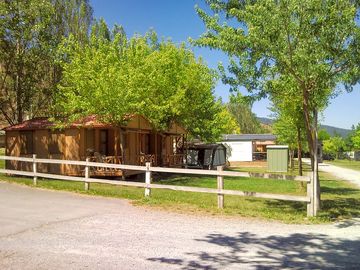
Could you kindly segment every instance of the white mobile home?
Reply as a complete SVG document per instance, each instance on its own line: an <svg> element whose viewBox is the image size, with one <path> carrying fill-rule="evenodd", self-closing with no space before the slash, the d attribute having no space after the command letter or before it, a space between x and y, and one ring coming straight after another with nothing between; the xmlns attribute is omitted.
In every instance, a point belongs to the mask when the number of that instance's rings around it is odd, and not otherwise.
<svg viewBox="0 0 360 270"><path fill-rule="evenodd" d="M235 162L246 162L260 160L266 160L266 146L270 145L274 145L276 140L276 136L272 134L224 134L221 143L225 145L227 149L227 158L231 165L236 165Z"/></svg>

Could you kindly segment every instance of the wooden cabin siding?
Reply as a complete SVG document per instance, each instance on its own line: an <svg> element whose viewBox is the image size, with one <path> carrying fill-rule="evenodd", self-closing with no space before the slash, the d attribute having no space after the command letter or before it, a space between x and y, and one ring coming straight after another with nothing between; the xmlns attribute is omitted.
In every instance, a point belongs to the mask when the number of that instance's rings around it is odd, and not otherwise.
<svg viewBox="0 0 360 270"><path fill-rule="evenodd" d="M125 138L126 138L125 147L125 152L124 150L125 156L125 163L127 164L134 165L138 164L138 158L137 156L139 152L138 143L138 133L136 132L127 132Z"/></svg>
<svg viewBox="0 0 360 270"><path fill-rule="evenodd" d="M72 128L74 129L66 129L65 132L65 146L64 159L69 160L80 160L80 130L78 129ZM80 170L81 170L80 166L74 165L65 165L64 168L67 174L74 175L80 174Z"/></svg>
<svg viewBox="0 0 360 270"><path fill-rule="evenodd" d="M37 157L40 158L48 158L48 152L49 154L48 148L48 144L49 134L48 130L35 130L33 134L34 139L35 143L34 146L35 146L34 153L36 153ZM38 164L37 169L38 172L47 173L48 171L48 164Z"/></svg>
<svg viewBox="0 0 360 270"><path fill-rule="evenodd" d="M129 120L126 126L127 129L132 129L141 130L139 129L146 130L151 130L153 129L151 125L148 120L143 117L139 115L135 115L131 120Z"/></svg>
<svg viewBox="0 0 360 270"><path fill-rule="evenodd" d="M115 133L114 129L108 129L108 151L107 155L110 156L114 156L115 154Z"/></svg>
<svg viewBox="0 0 360 270"><path fill-rule="evenodd" d="M48 134L48 158L53 159L64 159L65 157L64 152L65 154L66 144L64 131L58 130L47 130ZM49 173L58 174L64 173L65 169L64 168L65 165L59 164L50 164L49 163L48 168Z"/></svg>
<svg viewBox="0 0 360 270"><path fill-rule="evenodd" d="M9 131L11 132L6 132L6 155L11 156L15 156L19 157L20 155L20 133L17 131ZM7 160L6 163L6 167L7 169L18 170L22 168L19 166L17 161L11 161Z"/></svg>
<svg viewBox="0 0 360 270"><path fill-rule="evenodd" d="M157 166L170 166L169 155L177 154L174 143L180 138L184 138L184 129L174 123L167 133L158 133L154 131L149 121L145 118L141 116L133 116L126 126L118 127L112 127L108 125L99 123L85 125L81 127L77 126L67 128L59 130L49 128L49 124L45 122L44 128L37 126L36 121L25 127L16 127L12 130L6 130L6 155L30 157L35 154L40 158L76 160L84 160L88 157L92 157L92 161L115 163L120 163L134 165L143 165L147 162L152 162ZM38 172L72 175L82 175L84 172L84 167L72 165L48 164L38 164ZM11 161L6 161L6 167L10 169L32 171L32 163ZM97 175L106 176L121 176L123 172L107 170L103 172L94 169L93 173L100 173ZM23 143L30 138L32 138L31 142Z"/></svg>

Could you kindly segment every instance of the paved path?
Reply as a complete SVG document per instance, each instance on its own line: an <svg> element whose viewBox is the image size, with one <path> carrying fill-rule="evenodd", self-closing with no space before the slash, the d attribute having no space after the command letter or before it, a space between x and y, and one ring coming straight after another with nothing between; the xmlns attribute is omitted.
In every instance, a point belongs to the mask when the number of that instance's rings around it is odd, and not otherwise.
<svg viewBox="0 0 360 270"><path fill-rule="evenodd" d="M272 222L262 222L255 220L189 216L133 206L124 200L85 196L70 193L44 190L0 182L0 269L187 269L360 269L360 219L333 225L288 225Z"/></svg>
<svg viewBox="0 0 360 270"><path fill-rule="evenodd" d="M325 172L329 173L340 179L346 180L351 182L360 187L360 171L344 168L337 166L329 164L325 163L319 163L319 170ZM309 164L310 164L310 159L303 159L303 161Z"/></svg>

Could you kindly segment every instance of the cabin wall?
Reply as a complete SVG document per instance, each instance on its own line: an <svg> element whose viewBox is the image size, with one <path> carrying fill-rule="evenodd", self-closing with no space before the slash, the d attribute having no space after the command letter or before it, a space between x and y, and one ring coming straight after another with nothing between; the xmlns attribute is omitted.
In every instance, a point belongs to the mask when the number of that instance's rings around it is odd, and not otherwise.
<svg viewBox="0 0 360 270"><path fill-rule="evenodd" d="M83 128L79 129L79 155L81 159L81 160L85 160L86 155L85 140L85 130L86 129Z"/></svg>
<svg viewBox="0 0 360 270"><path fill-rule="evenodd" d="M164 164L164 157L175 154L174 147L174 139L183 136L185 131L180 126L173 124L170 129L171 133L160 133L154 132L153 128L148 120L141 116L134 116L127 124L121 128L115 127L106 128L89 126L85 128L70 128L62 130L56 130L44 129L29 131L6 131L6 155L30 157L36 152L38 158L60 159L73 160L84 160L89 154L89 148L93 154L105 149L104 144L101 144L102 130L107 130L107 150L105 154L108 156L123 156L125 164L139 165L140 155L155 155L157 165L163 165L168 166L168 164ZM84 173L84 168L74 165L50 164L38 164L38 171L46 173L78 175ZM13 161L6 161L6 167L10 169L25 170L32 170L32 163L19 162ZM29 133L33 135L27 150L22 141L28 141ZM120 152L123 146L124 153Z"/></svg>
<svg viewBox="0 0 360 270"><path fill-rule="evenodd" d="M138 164L138 160L139 158L138 156L140 151L139 146L139 141L138 143L139 138L139 134L135 132L127 132L125 138L126 136L125 151L125 164L136 165Z"/></svg>
<svg viewBox="0 0 360 270"><path fill-rule="evenodd" d="M48 130L48 158L51 159L58 159L60 160L65 159L65 152L66 146L65 135L65 131L61 130ZM64 168L65 165L59 164L50 164L49 163L48 168L49 173L55 174L59 174L63 173L65 169Z"/></svg>
<svg viewBox="0 0 360 270"><path fill-rule="evenodd" d="M64 158L67 160L80 160L80 130L78 129L66 129L65 132L65 154ZM67 174L76 175L81 173L81 169L80 166L74 165L64 165L63 169L64 169L63 173Z"/></svg>
<svg viewBox="0 0 360 270"><path fill-rule="evenodd" d="M37 130L33 132L33 134L35 143L34 144L34 153L36 153L38 159L39 158L44 158L44 159L48 158L48 140L49 134L48 130ZM37 171L43 173L47 173L48 171L49 164L46 164L41 163L37 164ZM31 162L29 165L33 166L32 165Z"/></svg>
<svg viewBox="0 0 360 270"><path fill-rule="evenodd" d="M32 157L35 149L35 144L34 137L32 131L25 131L21 132L17 131L12 131L7 133L6 154L19 157ZM9 169L28 171L32 171L32 163L19 161L6 161L6 168ZM28 145L26 143L28 139Z"/></svg>
<svg viewBox="0 0 360 270"><path fill-rule="evenodd" d="M5 152L7 156L11 156L20 157L20 135L18 131L7 131L6 134L6 148ZM6 169L15 170L19 170L22 168L19 166L17 161L11 161L7 160L5 164L6 168Z"/></svg>
<svg viewBox="0 0 360 270"><path fill-rule="evenodd" d="M114 156L115 154L115 130L113 129L109 129L108 132L108 154L106 155L110 156Z"/></svg>

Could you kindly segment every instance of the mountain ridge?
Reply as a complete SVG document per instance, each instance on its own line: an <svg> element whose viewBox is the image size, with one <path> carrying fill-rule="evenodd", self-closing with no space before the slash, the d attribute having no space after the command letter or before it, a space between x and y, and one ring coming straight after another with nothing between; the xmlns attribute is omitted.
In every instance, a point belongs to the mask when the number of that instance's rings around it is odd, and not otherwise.
<svg viewBox="0 0 360 270"><path fill-rule="evenodd" d="M328 125L322 125L321 123L320 128L320 129L324 129L332 136L338 135L344 138L352 131L349 129L340 128ZM258 121L262 124L265 125L272 126L272 125L274 121L273 119L265 117L257 117Z"/></svg>

